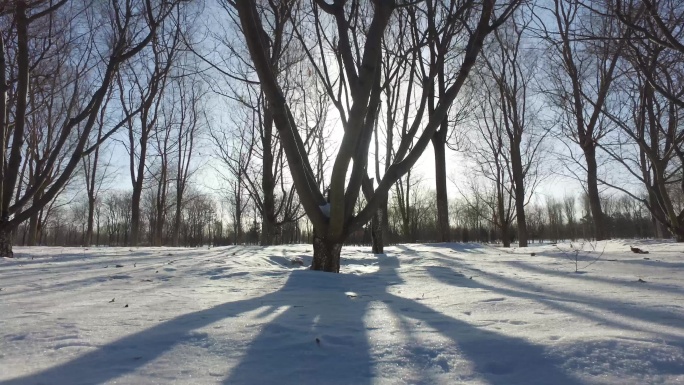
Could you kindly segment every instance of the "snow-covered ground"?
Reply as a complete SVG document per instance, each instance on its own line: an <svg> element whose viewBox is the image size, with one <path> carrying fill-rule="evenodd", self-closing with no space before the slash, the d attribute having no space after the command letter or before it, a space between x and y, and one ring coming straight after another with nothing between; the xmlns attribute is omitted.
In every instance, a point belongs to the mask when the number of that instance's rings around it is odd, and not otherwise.
<svg viewBox="0 0 684 385"><path fill-rule="evenodd" d="M206 249L138 248L15 248L16 260L0 259L0 385L21 384L481 384L501 385L518 384L684 384L684 245L653 242L637 243L650 254L633 254L628 250L633 241L610 241L578 253L578 273L571 259L574 255L568 243L509 250L473 244L402 245L386 248L386 255L374 256L368 248L344 247L342 275L313 272L290 261L299 258L309 265L312 246L234 247Z"/></svg>

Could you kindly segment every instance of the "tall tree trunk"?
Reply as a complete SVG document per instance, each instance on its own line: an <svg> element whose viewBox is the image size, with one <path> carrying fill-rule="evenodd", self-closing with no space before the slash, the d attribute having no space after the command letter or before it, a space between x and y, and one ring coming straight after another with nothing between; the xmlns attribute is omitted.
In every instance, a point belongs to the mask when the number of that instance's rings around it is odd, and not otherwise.
<svg viewBox="0 0 684 385"><path fill-rule="evenodd" d="M275 210L275 199L274 194L275 184L273 172L273 154L272 141L273 119L271 108L264 102L264 122L262 140L263 153L262 160L262 184L263 196L262 219L262 230L260 242L262 246L272 245L275 237L275 223L276 219Z"/></svg>
<svg viewBox="0 0 684 385"><path fill-rule="evenodd" d="M30 67L29 50L27 6L26 2L20 1L15 4L15 13L17 37L17 48L16 55L17 65L15 119L9 158L3 169L2 187L0 203L0 256L13 258L12 245L12 234L15 229L8 226L10 215L9 209L12 199L13 192L15 187L22 158L21 153L24 146L25 138L24 132L26 124L27 98L29 86ZM3 81L2 88L3 94L1 106L4 110L0 116L4 119L9 110L6 105L5 92L7 88L6 81ZM5 66L4 43L2 49L2 66L3 72L1 80L5 80ZM2 153L4 162L6 144L3 142ZM4 120L2 126L4 132L7 128Z"/></svg>
<svg viewBox="0 0 684 385"><path fill-rule="evenodd" d="M373 217L371 221L372 252L375 254L384 254L383 226L384 218L386 214L381 204L381 206Z"/></svg>
<svg viewBox="0 0 684 385"><path fill-rule="evenodd" d="M653 226L654 232L654 238L661 239L670 237L668 236L669 230L668 232L667 226L663 225L657 218L656 214L651 214L651 221ZM649 204L652 210L658 212L661 218L667 217L662 209L654 192L655 186L651 186L649 190Z"/></svg>
<svg viewBox="0 0 684 385"><path fill-rule="evenodd" d="M389 220L388 201L387 195L383 201L380 205L383 214L382 221L381 226L382 224L382 235L384 244L390 242Z"/></svg>
<svg viewBox="0 0 684 385"><path fill-rule="evenodd" d="M143 111L141 121L144 127L140 140L140 157L138 161L137 174L133 174L133 164L134 160L133 149L133 140L132 133L128 133L131 145L131 175L133 183L133 189L131 201L131 207L130 246L138 246L140 237L140 230L141 213L140 206L143 187L146 158L147 146L149 130L147 126L147 112Z"/></svg>
<svg viewBox="0 0 684 385"><path fill-rule="evenodd" d="M598 169L596 160L595 149L593 146L583 148L587 166L587 190L594 226L594 236L597 241L608 239L605 218L601 208L600 196L598 189Z"/></svg>
<svg viewBox="0 0 684 385"><path fill-rule="evenodd" d="M93 239L93 233L97 188L97 181L96 177L98 169L99 155L100 146L95 149L92 159L92 166L89 157L86 161L89 168L89 178L86 178L86 184L88 200L88 214L86 234L84 245L88 246L92 245ZM98 131L97 140L100 141L102 137L102 133L104 114L101 114L101 121L98 127ZM99 231L99 225L98 227L98 233Z"/></svg>
<svg viewBox="0 0 684 385"><path fill-rule="evenodd" d="M173 233L172 237L173 239L172 243L174 247L179 247L180 234L181 214L181 210L182 196L180 193L180 189L177 189L176 204L174 218Z"/></svg>
<svg viewBox="0 0 684 385"><path fill-rule="evenodd" d="M449 217L447 187L446 164L445 154L446 150L447 119L442 122L440 130L436 131L432 137L432 141L435 157L436 200L437 208L437 216L438 240L441 242L450 242L450 236Z"/></svg>
<svg viewBox="0 0 684 385"><path fill-rule="evenodd" d="M40 239L41 214L42 210L40 210L33 214L29 219L28 238L26 244L28 246L36 246ZM39 201L43 194L44 190L41 188L35 195L33 199L34 205Z"/></svg>
<svg viewBox="0 0 684 385"><path fill-rule="evenodd" d="M6 145L7 137L7 91L9 88L6 81L6 65L4 39L0 38L0 231L2 231L4 222L8 220L8 213L5 212L4 196L6 179L5 169L5 164L7 144Z"/></svg>
<svg viewBox="0 0 684 385"><path fill-rule="evenodd" d="M501 232L503 247L510 248L511 244L510 237L510 223L508 217L505 212L503 190L503 188L499 185L497 188L497 210L498 222ZM497 180L497 184L501 183Z"/></svg>
<svg viewBox="0 0 684 385"><path fill-rule="evenodd" d="M100 244L100 217L98 213L98 218L96 222L96 243L95 243L98 247Z"/></svg>
<svg viewBox="0 0 684 385"><path fill-rule="evenodd" d="M139 241L140 221L140 204L142 189L142 183L136 183L132 194L131 203L131 216L130 229L129 246L138 246ZM142 182L142 178L140 178L140 182Z"/></svg>
<svg viewBox="0 0 684 385"><path fill-rule="evenodd" d="M163 233L164 217L164 211L165 203L161 202L157 204L157 211L155 220L156 224L154 231L154 246L161 246L162 244Z"/></svg>
<svg viewBox="0 0 684 385"><path fill-rule="evenodd" d="M528 247L528 233L524 206L525 206L524 176L520 151L520 143L518 139L516 142L511 145L511 164L515 188L516 213L518 229L518 239L519 247Z"/></svg>
<svg viewBox="0 0 684 385"><path fill-rule="evenodd" d="M273 218L265 212L262 216L262 230L260 236L260 242L262 246L266 246L271 245L275 243L276 227Z"/></svg>
<svg viewBox="0 0 684 385"><path fill-rule="evenodd" d="M156 219L155 217L156 226L154 230L153 246L162 246L163 231L165 220L165 213L167 201L167 161L164 154L162 158L162 166L160 178L158 185L156 204Z"/></svg>
<svg viewBox="0 0 684 385"><path fill-rule="evenodd" d="M510 248L511 244L510 235L510 223L506 222L503 222L501 226L501 232L503 247L508 248Z"/></svg>
<svg viewBox="0 0 684 385"><path fill-rule="evenodd" d="M658 238L663 239L670 238L670 234L668 234L668 231L666 226L656 219L655 218L657 229Z"/></svg>
<svg viewBox="0 0 684 385"><path fill-rule="evenodd" d="M89 193L88 202L88 214L86 232L84 246L91 246L93 242L94 224L94 220L95 208L96 200L94 196ZM99 225L98 228L98 239L97 241L99 245Z"/></svg>
<svg viewBox="0 0 684 385"><path fill-rule="evenodd" d="M340 258L342 243L333 241L320 237L316 234L314 234L313 245L313 261L311 266L311 270L316 270L328 272L339 273L340 267Z"/></svg>
<svg viewBox="0 0 684 385"><path fill-rule="evenodd" d="M244 234L242 224L242 216L243 216L241 199L239 193L236 197L236 201L234 217L234 228L235 244L240 244L244 243Z"/></svg>

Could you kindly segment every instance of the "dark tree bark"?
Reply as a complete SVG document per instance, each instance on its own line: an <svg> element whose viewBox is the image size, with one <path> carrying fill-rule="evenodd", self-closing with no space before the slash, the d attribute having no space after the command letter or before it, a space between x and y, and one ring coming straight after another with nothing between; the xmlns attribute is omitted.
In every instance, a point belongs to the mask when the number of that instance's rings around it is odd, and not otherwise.
<svg viewBox="0 0 684 385"><path fill-rule="evenodd" d="M329 272L339 273L340 267L340 258L342 243L338 243L329 241L314 234L313 245L313 261L310 268L313 270L317 270Z"/></svg>
<svg viewBox="0 0 684 385"><path fill-rule="evenodd" d="M603 211L602 212L600 194L598 188L598 167L596 159L596 148L591 144L582 147L586 163L587 175L587 194L591 209L594 231L594 236L597 241L604 240L609 238Z"/></svg>
<svg viewBox="0 0 684 385"><path fill-rule="evenodd" d="M263 133L261 138L263 151L262 160L262 179L261 181L263 193L261 212L262 220L261 245L264 246L273 244L275 236L276 223L277 219L275 211L275 179L273 173L273 119L272 114L268 105L264 105L263 109L264 113L263 129ZM272 66L276 69L276 64Z"/></svg>
<svg viewBox="0 0 684 385"><path fill-rule="evenodd" d="M4 38L0 37L0 229L3 228L4 222L8 221L8 214L5 210L4 200L5 178L6 177L5 168L6 150L7 146L6 143L8 135L7 124L7 92L9 88L6 78L6 73L7 67L5 55L5 47ZM3 242L0 239L0 246ZM0 255L3 255L2 251L0 251Z"/></svg>
<svg viewBox="0 0 684 385"><path fill-rule="evenodd" d="M26 124L27 98L29 83L29 71L30 65L29 52L27 6L25 2L15 2L15 18L17 38L17 83L15 115L13 138L6 170L3 176L2 207L0 207L0 249L0 257L13 257L11 240L11 233L13 229L9 229L10 205L12 196L17 180L17 175L22 159L21 154L25 139L24 131Z"/></svg>
<svg viewBox="0 0 684 385"><path fill-rule="evenodd" d="M145 127L139 141L140 151L137 169L134 165L134 160L135 156L133 148L136 141L134 137L132 129L131 129L129 137L131 148L131 173L130 173L132 185L131 204L131 213L130 246L138 246L140 237L141 207L141 198L143 188L148 138L149 132ZM147 114L143 114L142 119L146 119Z"/></svg>
<svg viewBox="0 0 684 385"><path fill-rule="evenodd" d="M99 190L99 181L98 176L100 157L100 146L97 146L91 156L85 157L83 161L84 165L86 186L88 209L86 231L84 243L84 246L88 246L92 245L93 241L94 223L96 207ZM104 125L105 107L100 115L100 119L98 125L98 132L96 142L99 142L102 138L102 130Z"/></svg>
<svg viewBox="0 0 684 385"><path fill-rule="evenodd" d="M376 213L371 220L372 253L376 254L384 254L383 224L385 215L382 208L378 208Z"/></svg>
<svg viewBox="0 0 684 385"><path fill-rule="evenodd" d="M511 224L507 217L506 211L504 207L504 199L503 194L497 194L497 210L498 212L497 216L499 221L499 227L501 230L501 242L503 243L503 247L511 247Z"/></svg>
<svg viewBox="0 0 684 385"><path fill-rule="evenodd" d="M446 242L450 241L449 230L449 215L446 168L446 143L448 136L448 119L446 115L432 137L435 160L435 183L437 214L437 234L439 242ZM435 103L445 97L446 89L446 73L449 69L447 57L451 41L456 37L457 30L455 29L440 35L435 34L431 37L434 41L430 50L431 70L436 71L437 86L431 90L431 94L428 101L428 112L433 113L436 107ZM438 17L449 17L452 15L440 13L439 7L445 5L438 2L426 1L428 30L433 31L437 30Z"/></svg>
<svg viewBox="0 0 684 385"><path fill-rule="evenodd" d="M7 258L13 258L14 254L12 248L12 232L8 230L0 228L0 258L4 257Z"/></svg>
<svg viewBox="0 0 684 385"><path fill-rule="evenodd" d="M168 171L168 161L166 155L166 148L163 156L162 154L162 163L160 173L158 176L157 189L155 199L155 224L152 244L155 246L161 246L163 242L163 235L164 225L166 221L167 196L168 190L168 179L167 175Z"/></svg>
<svg viewBox="0 0 684 385"><path fill-rule="evenodd" d="M36 246L40 237L39 228L41 220L40 216L41 212L37 212L29 218L27 239L26 240L26 246ZM35 200L38 200L40 198L40 194L36 194Z"/></svg>
<svg viewBox="0 0 684 385"><path fill-rule="evenodd" d="M440 129L436 131L432 139L435 157L435 166L437 215L438 237L439 242L450 242L449 209L447 187L446 162L446 144L448 124L446 119L440 124Z"/></svg>
<svg viewBox="0 0 684 385"><path fill-rule="evenodd" d="M519 247L528 247L528 236L527 223L525 213L525 206L526 198L523 166L520 151L520 137L514 139L511 145L511 159L510 159L514 183L515 185L515 200L516 214L518 229L518 241Z"/></svg>

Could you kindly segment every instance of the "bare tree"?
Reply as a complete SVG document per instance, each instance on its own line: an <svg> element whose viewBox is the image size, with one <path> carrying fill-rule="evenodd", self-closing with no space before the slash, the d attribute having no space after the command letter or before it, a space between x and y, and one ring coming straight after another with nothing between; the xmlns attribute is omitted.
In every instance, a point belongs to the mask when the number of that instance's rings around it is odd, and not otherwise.
<svg viewBox="0 0 684 385"><path fill-rule="evenodd" d="M496 131L501 131L505 137L496 132L497 143L492 143L494 149L498 151L509 174L515 205L519 247L527 247L527 229L525 213L525 207L542 177L541 165L543 144L548 132L540 127L539 113L540 107L533 92L535 77L538 69L536 56L533 50L525 49L524 45L529 41L527 31L532 20L529 9L521 9L512 18L510 23L494 32L494 46L491 52L486 50L485 63L498 94L498 99L490 108L492 115L500 114L500 119L492 121ZM497 147L506 147L504 151ZM490 141L494 136L489 135Z"/></svg>
<svg viewBox="0 0 684 385"><path fill-rule="evenodd" d="M501 232L502 241L510 246L510 237L509 232L510 228L507 229L500 226L509 226L514 217L514 210L511 209L512 205L509 200L504 212L507 217L499 218L500 214L499 210L498 199L501 195L483 185L479 179L469 179L464 186L456 185L461 197L459 204L462 212L461 224L463 232L461 237L463 242L469 242L474 240L487 241L491 239L482 239L481 234L479 234L486 224L491 224L498 228ZM477 233L472 236L468 233L472 230ZM512 194L508 193L508 198L512 197ZM507 222L501 222L505 219Z"/></svg>
<svg viewBox="0 0 684 385"><path fill-rule="evenodd" d="M553 241L557 242L562 239L563 211L563 204L552 197L548 196L546 198L546 207L548 222L548 238Z"/></svg>
<svg viewBox="0 0 684 385"><path fill-rule="evenodd" d="M398 180L395 184L394 196L395 200L393 209L399 216L401 220L401 234L404 242L416 242L417 236L415 227L417 226L417 218L420 213L416 205L417 200L416 196L419 192L421 185L422 177L413 175L410 169L405 176Z"/></svg>
<svg viewBox="0 0 684 385"><path fill-rule="evenodd" d="M173 104L176 117L173 122L176 127L176 138L177 150L175 184L175 210L172 233L172 244L177 247L179 243L182 208L189 181L194 171L192 164L197 146L198 137L206 122L204 116L204 99L206 92L197 78L182 75L178 80L172 83L173 93L176 99Z"/></svg>
<svg viewBox="0 0 684 385"><path fill-rule="evenodd" d="M217 154L228 171L228 175L223 175L221 171L216 170L228 184L226 197L230 206L231 217L233 225L234 244L242 244L244 240L243 216L251 199L251 195L247 190L247 174L249 165L254 155L255 137L251 134L254 129L250 124L258 125L258 119L253 117L259 114L258 110L242 110L243 113L250 113L254 116L239 119L234 114L232 122L240 122L244 124L231 126L233 130L210 130L210 134L217 147Z"/></svg>
<svg viewBox="0 0 684 385"><path fill-rule="evenodd" d="M630 61L641 73L655 90L680 108L684 108L684 91L681 87L674 87L669 81L675 73L679 72L680 77L682 69L677 65L671 67L671 59L665 59L665 55L678 56L684 55L684 38L681 32L681 26L684 22L684 10L679 2L675 0L608 0L608 13L622 22L631 35L627 41L630 49Z"/></svg>
<svg viewBox="0 0 684 385"><path fill-rule="evenodd" d="M610 17L596 13L583 6L580 0L554 0L551 10L551 14L555 21L554 29L546 30L546 39L550 45L552 58L547 73L551 86L545 89L547 95L559 112L558 125L560 129L561 143L565 143L573 163L581 167L587 177L582 177L590 202L594 228L594 236L598 241L609 237L607 225L601 208L598 180L597 148L602 138L608 134L609 128L602 111L607 102L612 83L617 75L616 70L625 39L612 40L605 37L619 37L621 31ZM576 155L572 145L577 145L581 150L581 156ZM599 39L588 39L587 36L603 36Z"/></svg>
<svg viewBox="0 0 684 385"><path fill-rule="evenodd" d="M461 192L467 205L485 203L494 215L484 218L500 230L503 247L510 247L510 230L515 218L515 201L514 186L508 154L501 110L497 108L500 103L495 87L483 87L483 97L479 112L475 114L475 127L468 138L471 142L465 152L468 157L472 159L477 172L493 184L493 194L482 193L479 188L479 182L470 180L469 185L470 189L467 193Z"/></svg>
<svg viewBox="0 0 684 385"><path fill-rule="evenodd" d="M118 78L121 106L127 115L135 115L136 119L127 120L128 136L126 146L129 156L129 170L132 186L131 236L130 241L131 245L137 246L139 242L140 226L141 220L140 205L146 172L150 142L158 128L158 121L163 103L164 92L168 84L168 78L178 54L181 40L181 25L170 20L160 27L168 33L162 34L156 34L151 40L150 49L144 52L145 56L140 56L138 60L129 62Z"/></svg>
<svg viewBox="0 0 684 385"><path fill-rule="evenodd" d="M432 88L428 100L428 113L433 114L437 105L446 95L448 85L458 76L461 56L459 50L453 48L459 45L466 23L454 23L451 19L463 17L463 12L469 12L459 2L447 1L426 1L426 16L424 20L411 20L414 30L419 23L426 23L428 30L433 31L429 41L430 47L430 69L436 71L437 86ZM438 220L438 239L441 243L450 241L449 211L447 188L446 157L446 149L449 136L449 124L456 124L449 119L459 116L451 110L439 124L431 139L433 146L435 158L435 181L436 201Z"/></svg>
<svg viewBox="0 0 684 385"><path fill-rule="evenodd" d="M605 183L626 193L647 207L656 221L666 227L680 242L684 241L684 208L677 204L674 196L684 191L682 168L684 164L684 129L682 125L684 109L680 107L669 97L656 91L650 79L657 78L670 96L678 93L681 86L680 77L675 75L665 79L663 73L655 74L655 68L661 64L668 65L670 69L667 73L672 74L679 69L684 75L684 54L672 56L668 55L665 48L652 42L642 43L662 55L651 55L651 72L647 75L643 73L645 69L638 64L635 68L637 73L624 79L622 90L622 109L613 109L605 112L619 128L621 134L612 142L601 147L628 172L632 179L640 181L647 194L629 189L624 179L606 178Z"/></svg>
<svg viewBox="0 0 684 385"><path fill-rule="evenodd" d="M17 197L24 189L37 188L33 201L39 201L45 190L60 174L68 158L69 152L75 142L75 137L70 137L64 145L51 169L46 169L50 156L59 144L59 129L81 104L80 95L70 93L76 77L71 61L76 49L67 35L62 33L68 22L61 14L50 14L34 22L29 30L30 40L43 43L30 46L30 54L31 58L46 57L46 59L36 61L31 70L31 91L28 95L25 129L25 156L22 160L22 171L17 186ZM27 245L35 245L38 240L46 212L42 209L32 215L29 220ZM40 175L46 175L43 186L35 186L36 182L41 182ZM55 69L58 73L65 72L63 76L53 76Z"/></svg>
<svg viewBox="0 0 684 385"><path fill-rule="evenodd" d="M98 207L98 203L100 192L104 186L112 170L110 162L113 153L109 151L109 159L103 163L101 157L103 154L107 154L107 146L103 144L94 147L94 151L83 157L82 161L83 175L85 183L88 207L88 211L86 223L86 233L84 237L84 245L88 246L92 244L96 213ZM101 142L106 128L107 107L112 97L112 92L109 92L107 97L104 102L97 121L97 130L90 144L96 144ZM98 225L97 240L99 243L99 223Z"/></svg>
<svg viewBox="0 0 684 385"><path fill-rule="evenodd" d="M155 246L161 246L163 242L164 228L167 221L167 217L169 206L170 168L171 158L174 147L181 144L173 142L172 137L172 123L163 119L159 123L158 127L153 133L154 140L153 147L156 153L156 161L148 167L149 174L155 183L151 188L153 204L150 208L150 245Z"/></svg>
<svg viewBox="0 0 684 385"><path fill-rule="evenodd" d="M320 207L326 202L321 192L317 189L310 163L298 149L303 147L302 138L296 127L292 114L267 59L267 49L263 40L263 26L254 4L248 1L236 1L234 5L237 9L247 45L264 93L274 112L274 122L280 134L295 185L304 209L314 228L314 260L311 269L339 272L341 246L348 235L361 227L372 218L391 186L412 167L428 144L459 92L478 56L485 36L501 24L517 5L516 1L502 5L492 1L485 1L480 8L475 2L460 2L457 8L464 17L451 19L453 23L473 23L463 29L464 39L468 41L462 52L462 63L457 76L446 88L446 92L432 113L425 115L423 107L418 111L410 130L411 139L405 139L396 154L395 160L374 190L367 175L368 153L382 92L381 81L383 56L392 54L382 50L382 40L389 22L395 12L412 12L424 4L399 4L393 1L377 1L372 4L351 3L348 9L342 1L331 4L316 0L311 10L316 36L313 42L303 46L316 73L320 75L341 118L344 134L332 168L329 197L330 213L329 218ZM309 47L335 53L338 75L333 83L327 61L315 60ZM436 70L426 67L422 81L425 104L430 91L436 86ZM368 203L355 215L354 209L362 186ZM407 148L414 135L419 137L410 152ZM322 28L321 21L329 21L335 28ZM427 38L435 31L426 30L423 35ZM365 31L365 41L360 41L361 32ZM495 17L495 8L502 13Z"/></svg>
<svg viewBox="0 0 684 385"><path fill-rule="evenodd" d="M121 65L144 49L156 34L158 26L176 3L147 1L143 4L131 1L101 3L93 7L63 0L55 3L19 1L0 4L0 13L3 25L10 25L15 33L10 40L0 43L0 83L4 88L0 94L0 130L2 138L2 194L0 198L0 256L12 256L10 233L21 223L45 207L64 187L81 161L82 156L94 148L86 146L106 96ZM60 32L70 44L79 46L79 57L73 57L73 68L54 67L53 76L64 76L73 78L67 91L78 105L61 124L55 134L58 138L43 167L45 171L35 177L33 185L17 193L17 183L19 179L27 129L28 91L36 79L30 75L31 68L46 57L31 57L29 46L34 43L41 44L37 39L32 40L30 31L42 18L59 15L68 19ZM58 176L51 177L60 156L68 148L68 155ZM107 138L121 126L116 123L102 138ZM6 57L10 49L16 52L15 60L8 62ZM7 95L10 88L14 94L13 105L9 107ZM11 80L6 77L8 73L17 73ZM39 191L43 192L39 199L34 199ZM93 80L87 85L83 79ZM73 145L67 146L71 138ZM9 147L9 154L4 153Z"/></svg>
<svg viewBox="0 0 684 385"><path fill-rule="evenodd" d="M392 50L397 54L382 61L382 88L384 103L380 107L379 114L375 124L373 137L374 141L374 158L375 180L380 181L393 162L396 151L396 146L401 138L406 137L409 127L411 110L417 107L413 99L417 87L415 79L419 74L418 69L419 55L418 51L409 52L410 45L406 41L411 38L411 29L410 20L404 17L396 19L395 23L390 24L382 43L385 50ZM372 231L372 249L374 254L380 254L384 252L384 242L388 238L389 222L388 200L386 196L380 203L371 223ZM404 197L410 195L408 190L404 190L403 186L410 186L411 175L409 171L406 176L395 183L395 190L396 198L408 202ZM402 219L404 236L407 236L408 219L398 210ZM401 200L397 207L408 207ZM408 209L403 212L408 213Z"/></svg>
<svg viewBox="0 0 684 385"><path fill-rule="evenodd" d="M211 35L222 49L217 52L203 54L195 51L198 57L224 78L225 84L213 86L213 90L231 100L231 108L250 110L246 114L256 120L247 125L253 129L250 133L239 126L240 134L252 136L256 139L251 147L251 163L241 176L244 186L260 215L260 244L265 245L276 243L282 226L299 220L302 214L294 187L287 177L287 169L280 137L274 125L272 106L260 89L253 67L247 59L249 55L247 45L233 37L241 32L238 17L231 1L220 1L231 21L232 31L225 28ZM260 38L266 42L268 64L282 86L284 96L291 105L295 121L306 129L305 139L300 150L308 156L315 149L320 148L327 110L326 93L321 91L310 69L302 62L303 54L293 47L294 36L293 25L287 21L299 12L300 2L288 0L276 2L272 1L254 3L259 17L268 21ZM213 137L215 143L220 147L231 146L232 137L221 134ZM319 174L323 172L325 156L324 150L316 160ZM224 164L237 160L221 155ZM258 115L252 115L251 110L259 111ZM308 88L306 93L300 90Z"/></svg>
<svg viewBox="0 0 684 385"><path fill-rule="evenodd" d="M483 69L473 81L474 95L479 105L471 124L475 128L466 135L467 145L464 152L467 157L473 160L474 167L478 174L491 183L491 192L482 195L482 201L488 205L493 214L488 220L500 230L504 247L510 247L510 232L513 222L517 220L519 246L527 247L527 235L525 208L544 175L541 165L543 157L543 144L548 131L541 127L539 115L540 105L533 91L537 70L535 52L524 47L531 40L527 30L531 19L529 9L519 10L508 24L494 32L488 48L483 52L484 62ZM472 193L480 191L471 187Z"/></svg>

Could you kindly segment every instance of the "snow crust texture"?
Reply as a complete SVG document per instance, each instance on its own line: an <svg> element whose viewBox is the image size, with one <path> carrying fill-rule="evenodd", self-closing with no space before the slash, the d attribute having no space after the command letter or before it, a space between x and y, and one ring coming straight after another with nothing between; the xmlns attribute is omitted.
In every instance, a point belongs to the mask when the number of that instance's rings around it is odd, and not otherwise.
<svg viewBox="0 0 684 385"><path fill-rule="evenodd" d="M209 249L145 248L15 248L16 258L0 260L0 385L49 384L349 384L464 384L473 385L684 384L684 245L664 242L609 241L596 244L561 244L508 249L472 244L400 245L386 248L387 254L373 255L367 247L343 247L342 275L309 271L312 249L310 245L258 247L236 246ZM647 255L630 253L630 245L650 251Z"/></svg>

